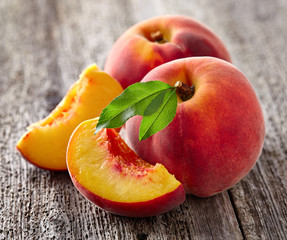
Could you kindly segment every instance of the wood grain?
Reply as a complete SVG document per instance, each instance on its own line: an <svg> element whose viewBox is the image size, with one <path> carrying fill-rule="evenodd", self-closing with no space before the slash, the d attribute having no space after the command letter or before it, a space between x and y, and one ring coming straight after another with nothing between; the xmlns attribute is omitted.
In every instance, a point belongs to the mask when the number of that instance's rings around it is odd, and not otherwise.
<svg viewBox="0 0 287 240"><path fill-rule="evenodd" d="M283 0L248 1L211 0L195 1L156 0L138 1L131 0L83 1L45 0L39 1L1 0L0 8L0 166L0 239L199 239L286 239L287 229L287 107L287 55L285 49L287 37L287 2ZM262 104L266 122L266 139L260 159L248 176L230 190L212 197L203 199L191 196L182 205L170 212L159 216L148 218L130 218L115 216L99 209L82 197L72 184L68 173L47 171L36 168L24 161L15 149L16 142L25 131L25 127L47 115L61 99L83 69L95 61L102 69L107 55L113 43L124 30L135 23L150 17L163 14L183 14L194 17L208 25L222 38L231 53L234 63L247 77L253 85Z"/></svg>

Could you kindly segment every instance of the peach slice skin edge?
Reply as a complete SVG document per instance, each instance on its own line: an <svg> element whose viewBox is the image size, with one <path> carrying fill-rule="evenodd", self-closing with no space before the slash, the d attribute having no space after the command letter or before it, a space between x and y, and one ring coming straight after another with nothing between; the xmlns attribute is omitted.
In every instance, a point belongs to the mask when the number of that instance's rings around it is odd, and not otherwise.
<svg viewBox="0 0 287 240"><path fill-rule="evenodd" d="M92 64L84 70L79 79L72 85L63 99L51 113L45 118L31 125L27 129L28 131L21 137L17 143L16 148L26 160L36 166L44 169L61 171L63 170L67 170L66 161L66 151L68 142L71 134L78 124L85 120L99 116L103 108L107 106L111 100L117 96L122 92L122 88L119 83L107 74L99 69L96 64Z"/></svg>
<svg viewBox="0 0 287 240"><path fill-rule="evenodd" d="M161 164L152 165L139 158L127 145L117 132L112 129L104 129L94 135L95 128L98 120L97 118L83 122L76 128L71 137L68 146L66 159L69 173L76 188L89 200L94 203L99 207L114 214L132 217L146 217L161 214L170 210L182 203L185 199L185 192L182 184L175 179Z"/></svg>
<svg viewBox="0 0 287 240"><path fill-rule="evenodd" d="M173 192L169 192L162 196L149 201L143 202L127 203L108 200L96 195L83 187L74 178L72 181L77 189L90 201L95 204L99 207L111 213L123 216L132 217L149 217L162 214L167 212L171 210L179 205L185 201L185 193L182 185L178 186Z"/></svg>

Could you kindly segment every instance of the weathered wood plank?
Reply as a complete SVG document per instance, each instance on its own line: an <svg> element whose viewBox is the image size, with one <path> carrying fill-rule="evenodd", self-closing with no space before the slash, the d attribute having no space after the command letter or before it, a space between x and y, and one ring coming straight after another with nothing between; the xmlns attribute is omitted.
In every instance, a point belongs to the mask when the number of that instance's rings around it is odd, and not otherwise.
<svg viewBox="0 0 287 240"><path fill-rule="evenodd" d="M287 8L285 0L278 0L269 5L268 0L261 1L260 5L253 1L234 1L222 0L214 2L207 0L198 2L182 1L83 1L34 1L2 0L0 4L0 75L0 199L0 239L197 239L284 239L287 232L286 221L287 210L286 197L287 170L286 123L287 116L286 95L287 56L283 51L287 37L285 20ZM83 198L73 186L67 172L51 172L38 169L25 162L15 150L15 144L27 125L46 116L60 100L69 87L88 64L95 62L102 68L109 50L116 38L128 27L137 22L152 16L170 13L185 14L195 17L209 25L226 43L236 65L243 71L252 82L262 103L266 119L267 134L262 156L250 174L230 191L205 199L189 196L186 202L171 212L152 218L137 219L115 216L99 209Z"/></svg>
<svg viewBox="0 0 287 240"><path fill-rule="evenodd" d="M286 77L287 79L286 62L287 58L286 51L282 53L287 37L287 27L285 19L287 6L286 1L274 1L272 5L267 1L262 1L258 4L249 2L244 4L231 3L224 5L229 18L234 20L228 22L226 26L229 30L230 37L236 41L229 45L234 57L235 63L246 75L250 80L255 88L260 99L263 107L266 123L266 135L265 142L262 154L258 162L252 172L231 191L231 195L234 202L243 231L246 239L286 239L287 227L287 153L287 105L286 92L287 86Z"/></svg>

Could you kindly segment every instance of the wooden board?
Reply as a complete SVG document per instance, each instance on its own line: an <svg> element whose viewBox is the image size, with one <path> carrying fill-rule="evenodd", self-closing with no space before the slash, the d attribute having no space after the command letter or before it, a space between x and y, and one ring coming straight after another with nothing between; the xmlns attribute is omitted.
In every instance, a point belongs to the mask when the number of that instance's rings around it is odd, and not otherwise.
<svg viewBox="0 0 287 240"><path fill-rule="evenodd" d="M0 5L0 180L0 239L199 239L286 239L287 229L287 107L287 53L286 49L287 33L287 0L240 1L220 0L185 1L135 1L131 0L119 1L111 0L83 1L45 0L39 1L1 0ZM86 66L95 62L102 68L110 48L119 35L130 26L142 20L163 14L182 14L194 17L211 27L226 44L232 56L233 62L247 77L252 83L262 104L266 122L266 137L263 152L258 162L248 176L230 190L212 197L203 199L191 196L182 205L170 212L156 217L146 218L131 218L115 216L99 209L82 197L72 184L68 173L47 171L36 168L24 161L15 149L16 142L24 132L26 126L46 116L57 104L71 85Z"/></svg>

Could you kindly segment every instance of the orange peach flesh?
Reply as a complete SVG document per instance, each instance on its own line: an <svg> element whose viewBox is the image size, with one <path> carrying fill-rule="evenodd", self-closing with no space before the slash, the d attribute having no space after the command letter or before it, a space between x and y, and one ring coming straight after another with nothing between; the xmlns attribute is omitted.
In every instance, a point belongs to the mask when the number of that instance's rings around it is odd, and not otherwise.
<svg viewBox="0 0 287 240"><path fill-rule="evenodd" d="M113 79L108 75L100 70L94 63L84 71L79 79L69 90L66 95L54 110L44 119L28 127L26 132L17 143L17 148L26 160L39 167L54 170L66 170L66 149L71 134L78 124L87 119L90 119L99 116L103 108L107 106L112 99L119 95L122 91L121 86Z"/></svg>
<svg viewBox="0 0 287 240"><path fill-rule="evenodd" d="M94 134L97 122L97 119L85 121L79 125L73 134L70 140L67 152L67 161L68 169L72 178L79 184L89 192L89 195L93 194L109 201L127 203L146 202L168 194L178 189L181 185L174 176L168 173L164 166L160 164L152 165L139 158L126 144L121 138L118 133L111 129L104 129L95 135ZM180 198L182 203L185 197L181 193Z"/></svg>

